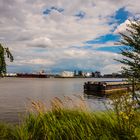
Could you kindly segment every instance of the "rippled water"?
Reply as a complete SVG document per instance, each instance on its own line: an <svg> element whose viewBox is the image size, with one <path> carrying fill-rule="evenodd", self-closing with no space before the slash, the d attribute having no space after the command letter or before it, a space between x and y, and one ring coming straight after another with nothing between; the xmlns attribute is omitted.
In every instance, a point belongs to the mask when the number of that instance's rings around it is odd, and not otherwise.
<svg viewBox="0 0 140 140"><path fill-rule="evenodd" d="M65 98L63 97L66 96L78 98L78 96L84 95L84 97L90 108L94 109L95 110L100 110L104 109L103 101L105 101L105 98L101 98L93 96L86 96L83 92L83 86L84 82L89 81L102 81L119 80L117 79L112 79L98 78L100 79L94 78L90 79L86 78L87 79L81 78L70 78L66 79L56 78L47 78L43 79L35 78L1 78L0 81L0 121L15 122L17 122L20 115L25 114L25 112L30 99L33 100L39 100L48 103L55 97Z"/></svg>

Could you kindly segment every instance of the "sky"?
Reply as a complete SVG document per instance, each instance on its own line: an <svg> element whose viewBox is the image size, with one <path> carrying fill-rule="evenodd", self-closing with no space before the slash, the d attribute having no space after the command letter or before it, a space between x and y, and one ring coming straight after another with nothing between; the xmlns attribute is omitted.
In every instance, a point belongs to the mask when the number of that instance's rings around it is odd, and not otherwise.
<svg viewBox="0 0 140 140"><path fill-rule="evenodd" d="M116 72L120 71L122 66L123 65L113 59L121 59L122 57L119 53L121 46L115 45L120 39L119 32L125 33L126 28L126 24L130 24L129 23L128 19L139 18L140 16L139 0L71 0L0 0L0 41L2 45L9 48L14 56L14 62L10 63L7 59L7 68L8 72L35 72L39 71L43 69L48 73L53 72L60 72L66 70L72 71L76 70L91 71L100 71L104 74Z"/></svg>

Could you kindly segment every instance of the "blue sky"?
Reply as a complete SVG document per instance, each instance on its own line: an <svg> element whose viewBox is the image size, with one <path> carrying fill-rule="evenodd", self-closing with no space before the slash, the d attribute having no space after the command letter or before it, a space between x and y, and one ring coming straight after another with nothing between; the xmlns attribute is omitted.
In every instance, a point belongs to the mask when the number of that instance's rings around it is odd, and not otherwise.
<svg viewBox="0 0 140 140"><path fill-rule="evenodd" d="M129 0L131 1L123 0L116 1L112 0L108 0L100 1L90 0L84 1L80 0L74 1L76 0L67 1L69 0L58 0L50 1L38 0L32 1L34 0L23 1L13 0L13 2L9 1L1 0L0 3L0 16L1 20L0 25L0 41L4 46L9 47L13 54L15 59L13 63L8 62L8 72L36 72L43 69L47 72L60 72L66 70L74 71L75 69L79 70L90 71L94 71L98 70L104 73L108 73L117 72L121 70L122 64L115 62L114 59L121 59L122 57L118 53L123 46L118 46L114 44L120 39L119 32L126 32L126 24L129 24L128 18L140 17L140 10L138 5L139 1L137 0Z"/></svg>

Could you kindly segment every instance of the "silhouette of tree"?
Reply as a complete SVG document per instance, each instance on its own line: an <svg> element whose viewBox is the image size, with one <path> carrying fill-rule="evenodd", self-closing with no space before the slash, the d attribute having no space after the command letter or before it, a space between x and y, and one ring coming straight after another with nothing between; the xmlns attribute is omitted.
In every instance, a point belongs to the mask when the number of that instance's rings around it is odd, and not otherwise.
<svg viewBox="0 0 140 140"><path fill-rule="evenodd" d="M118 61L125 65L126 66L122 67L123 71L121 72L124 74L131 80L133 87L133 99L135 95L135 88L136 82L140 82L140 20L136 20L132 21L130 19L130 24L127 24L127 26L126 33L120 33L121 37L121 39L119 44L126 46L122 48L121 51L121 55L124 56L121 60L116 60Z"/></svg>
<svg viewBox="0 0 140 140"><path fill-rule="evenodd" d="M1 76L6 73L6 65L5 57L6 55L7 59L8 57L11 62L14 60L13 56L9 50L8 48L4 48L0 43L0 76Z"/></svg>

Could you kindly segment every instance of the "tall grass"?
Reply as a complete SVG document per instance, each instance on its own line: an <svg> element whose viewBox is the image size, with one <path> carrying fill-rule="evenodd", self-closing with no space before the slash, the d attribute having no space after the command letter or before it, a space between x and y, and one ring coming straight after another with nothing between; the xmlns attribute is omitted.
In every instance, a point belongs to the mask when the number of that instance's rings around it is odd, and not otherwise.
<svg viewBox="0 0 140 140"><path fill-rule="evenodd" d="M73 108L65 108L63 103L60 99L56 98L52 102L52 106L51 110L47 110L42 103L38 102L32 102L33 111L29 113L21 124L14 126L0 125L0 140L127 140L131 140L140 139L140 116L139 112L134 110L135 104L132 100L129 99L128 95L120 97L115 97L111 103L113 106L114 111L110 110L103 112L91 112L86 109L82 109L77 107Z"/></svg>

